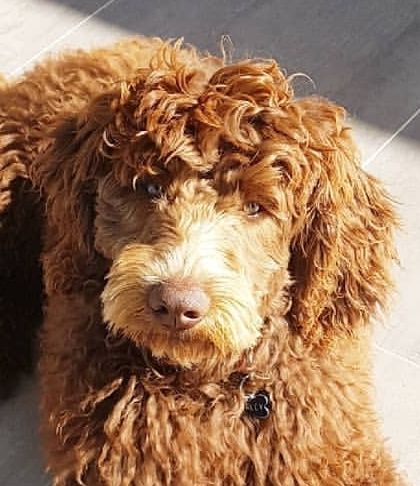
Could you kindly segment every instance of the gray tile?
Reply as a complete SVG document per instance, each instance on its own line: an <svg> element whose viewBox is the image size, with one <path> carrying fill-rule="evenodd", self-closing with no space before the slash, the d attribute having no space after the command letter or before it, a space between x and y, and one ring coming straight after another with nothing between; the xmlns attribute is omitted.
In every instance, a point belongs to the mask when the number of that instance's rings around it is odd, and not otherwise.
<svg viewBox="0 0 420 486"><path fill-rule="evenodd" d="M5 486L43 486L49 484L47 476L43 473L43 469L38 434L38 421L37 406L38 398L36 385L33 380L25 380L22 384L16 397L0 405L0 485Z"/></svg>
<svg viewBox="0 0 420 486"><path fill-rule="evenodd" d="M395 277L397 285L397 291L393 300L392 310L385 320L387 325L377 327L376 340L382 346L420 364L420 330L417 306L420 286L420 247L418 243L420 238L420 144L411 139L405 138L405 130L384 151L379 154L369 167L370 171L384 181L389 191L398 203L397 207L402 219L402 229L398 234L397 242L401 261L401 265L395 269ZM420 382L417 390L420 395Z"/></svg>
<svg viewBox="0 0 420 486"><path fill-rule="evenodd" d="M404 131L404 135L413 139L413 140L420 141L420 112L419 114L407 127ZM420 107L420 101L417 108L419 109ZM420 83L419 86L419 93L420 91Z"/></svg>
<svg viewBox="0 0 420 486"><path fill-rule="evenodd" d="M86 14L74 8L78 2L70 1L62 4L33 0L0 0L0 69L3 74L9 75L19 68L22 64L30 59L42 49L48 46L67 31L75 27L85 18ZM100 0L89 0L84 2L90 13L94 11L104 2Z"/></svg>
<svg viewBox="0 0 420 486"><path fill-rule="evenodd" d="M394 35L388 39L378 39L378 52L374 52L361 63L353 68L348 80L342 86L338 85L332 92L332 97L339 100L345 105L350 107L352 114L364 121L394 132L420 105L420 16L417 9L408 25L399 32L395 30ZM406 132L406 136L410 136L412 132Z"/></svg>
<svg viewBox="0 0 420 486"><path fill-rule="evenodd" d="M419 388L420 378L420 368L404 361L384 351L377 350L374 354L374 362L377 408L382 419L382 428L385 435L389 440L389 445L395 458L399 460L400 470L406 473L413 486L420 485L420 463L419 459L420 425L419 415L420 405L420 392Z"/></svg>
<svg viewBox="0 0 420 486"><path fill-rule="evenodd" d="M380 128L374 125L372 125L354 117L349 117L349 123L353 130L353 136L356 142L361 155L361 159L364 166L369 165L372 159L383 144L391 137L392 133L386 130Z"/></svg>

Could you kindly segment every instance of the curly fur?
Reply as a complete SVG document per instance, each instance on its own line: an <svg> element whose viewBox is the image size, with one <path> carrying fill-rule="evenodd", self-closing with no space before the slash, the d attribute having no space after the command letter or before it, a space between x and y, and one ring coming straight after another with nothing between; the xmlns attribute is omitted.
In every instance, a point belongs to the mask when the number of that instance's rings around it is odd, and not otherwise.
<svg viewBox="0 0 420 486"><path fill-rule="evenodd" d="M155 485L395 485L403 483L381 437L372 402L369 323L392 289L388 266L395 257L392 234L398 220L382 184L362 170L343 109L319 98L295 99L290 83L274 61L252 60L231 64L161 40L138 39L97 51L71 53L42 63L18 82L3 88L0 96L2 219L16 194L9 182L27 176L41 196L39 204L20 202L20 215L36 207L44 234L42 257L46 304L41 340L42 428L48 465L56 484ZM212 299L209 313L196 329L175 334L159 328L147 308L147 290L155 283L182 278L197 280ZM245 396L264 388L271 395L274 410L266 421L257 421L244 413ZM144 188L148 183L159 184L164 194L151 200ZM15 348L19 339L10 329L8 309L5 330ZM263 210L254 216L247 214L248 204L257 202ZM17 234L2 237L24 239L28 230L25 222ZM31 259L38 261L36 244Z"/></svg>

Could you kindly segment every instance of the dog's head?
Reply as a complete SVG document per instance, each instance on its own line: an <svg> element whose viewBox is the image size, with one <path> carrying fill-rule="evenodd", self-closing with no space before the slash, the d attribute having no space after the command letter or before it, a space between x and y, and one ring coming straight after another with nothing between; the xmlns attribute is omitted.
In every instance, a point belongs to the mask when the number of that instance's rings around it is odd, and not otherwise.
<svg viewBox="0 0 420 486"><path fill-rule="evenodd" d="M396 219L388 198L378 182L362 170L341 108L319 98L295 99L288 81L274 61L248 61L224 66L199 60L192 52L188 63L175 47L167 46L158 53L151 69L139 71L133 79L98 97L82 113L63 120L47 153L34 166L34 177L45 192L53 238L46 256L46 285L49 292L79 292L91 280L90 270L104 262L108 273L102 281L103 316L108 325L159 357L163 356L187 366L217 354L236 354L255 345L268 319L274 316L284 316L292 332L301 333L306 339L318 341L338 333L350 332L367 321L377 305L383 303L390 285L388 265L393 256L392 234Z"/></svg>

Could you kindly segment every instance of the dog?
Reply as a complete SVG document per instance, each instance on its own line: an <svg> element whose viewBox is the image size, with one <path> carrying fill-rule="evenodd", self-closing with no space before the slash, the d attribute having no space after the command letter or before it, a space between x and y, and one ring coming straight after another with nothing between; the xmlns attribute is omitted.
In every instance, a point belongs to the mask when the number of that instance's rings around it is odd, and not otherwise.
<svg viewBox="0 0 420 486"><path fill-rule="evenodd" d="M2 376L16 378L9 369L22 339L29 343L44 300L44 315L40 337L41 427L47 466L56 485L265 485L300 486L405 485L384 442L373 406L370 347L371 322L378 309L385 306L392 287L390 268L396 256L393 240L398 218L382 184L362 169L344 109L320 97L295 98L291 81L273 60L246 60L229 64L222 58L201 55L193 48L157 39L137 38L101 50L69 52L42 62L19 80L1 87L0 163L2 236L2 264L34 284L34 300L27 306L36 319L19 316L21 335L12 326L14 306L6 306L8 300L23 310L30 289L8 283L2 302L2 354L13 358L1 360ZM42 259L43 288L40 284L39 255ZM21 245L26 245L25 259L19 260Z"/></svg>

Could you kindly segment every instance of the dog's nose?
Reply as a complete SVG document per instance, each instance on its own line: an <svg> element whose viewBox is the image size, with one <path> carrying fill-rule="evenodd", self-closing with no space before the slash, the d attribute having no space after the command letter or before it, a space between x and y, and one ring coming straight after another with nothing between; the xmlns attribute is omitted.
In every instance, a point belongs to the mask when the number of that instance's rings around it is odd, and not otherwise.
<svg viewBox="0 0 420 486"><path fill-rule="evenodd" d="M210 300L207 294L198 285L187 282L179 281L181 282L164 283L153 286L150 291L148 301L149 306L158 322L166 327L178 330L187 330L198 324L204 317L208 311L210 304Z"/></svg>

